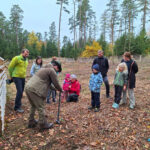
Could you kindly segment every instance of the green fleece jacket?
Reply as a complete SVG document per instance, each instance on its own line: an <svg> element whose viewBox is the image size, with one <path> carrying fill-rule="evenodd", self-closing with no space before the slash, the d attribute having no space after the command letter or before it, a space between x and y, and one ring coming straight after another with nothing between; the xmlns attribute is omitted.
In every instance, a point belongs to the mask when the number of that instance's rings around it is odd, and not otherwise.
<svg viewBox="0 0 150 150"><path fill-rule="evenodd" d="M119 72L117 69L114 80L114 85L117 85L122 86L127 85L127 83L128 73L126 72Z"/></svg>
<svg viewBox="0 0 150 150"><path fill-rule="evenodd" d="M15 56L10 63L8 69L10 76L11 77L25 78L26 76L26 72L28 64L28 59L23 57L22 55L18 55L20 56Z"/></svg>

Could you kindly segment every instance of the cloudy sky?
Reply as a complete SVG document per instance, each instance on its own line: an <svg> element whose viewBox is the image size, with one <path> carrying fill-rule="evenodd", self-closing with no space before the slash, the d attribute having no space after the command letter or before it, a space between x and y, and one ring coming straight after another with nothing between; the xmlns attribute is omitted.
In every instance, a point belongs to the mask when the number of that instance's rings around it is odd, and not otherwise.
<svg viewBox="0 0 150 150"><path fill-rule="evenodd" d="M57 29L58 29L59 11L60 6L58 5L56 5L56 0L5 0L1 1L0 9L7 18L8 20L10 15L10 10L13 4L18 4L24 12L23 27L23 28L29 30L27 31L32 31L44 33L44 32L49 30L49 27L52 22L55 21ZM102 14L106 7L106 2L107 4L108 0L90 0L90 5L91 3L92 8L96 13L97 19L99 22L100 18L101 14ZM62 24L61 28L62 32L61 33L61 37L65 36L66 35L72 37L69 30L68 29L68 18L71 16L63 12L62 20ZM69 7L70 11L73 11L73 9L70 5ZM73 0L69 0L70 4L72 1Z"/></svg>

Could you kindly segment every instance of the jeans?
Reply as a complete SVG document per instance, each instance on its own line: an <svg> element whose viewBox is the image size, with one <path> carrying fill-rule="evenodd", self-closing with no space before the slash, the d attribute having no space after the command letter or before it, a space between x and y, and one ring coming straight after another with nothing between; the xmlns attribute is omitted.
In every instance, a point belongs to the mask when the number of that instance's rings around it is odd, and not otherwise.
<svg viewBox="0 0 150 150"><path fill-rule="evenodd" d="M106 88L106 96L109 96L110 90L110 88L108 78L106 75L104 78L103 76L103 80Z"/></svg>
<svg viewBox="0 0 150 150"><path fill-rule="evenodd" d="M93 108L97 107L95 108L100 108L100 93L91 92L91 104Z"/></svg>
<svg viewBox="0 0 150 150"><path fill-rule="evenodd" d="M50 103L50 97L52 93L52 99L55 100L56 96L56 91L54 90L49 90L48 92L47 99L47 103Z"/></svg>
<svg viewBox="0 0 150 150"><path fill-rule="evenodd" d="M73 93L69 95L67 99L67 102L77 102L78 100L78 95L74 93Z"/></svg>
<svg viewBox="0 0 150 150"><path fill-rule="evenodd" d="M13 80L16 86L17 91L15 101L15 105L14 110L20 109L22 104L21 101L24 89L25 83L25 78L21 78L13 77Z"/></svg>
<svg viewBox="0 0 150 150"><path fill-rule="evenodd" d="M120 102L123 89L123 87L121 86L115 85L115 94L114 99L115 103L119 104Z"/></svg>

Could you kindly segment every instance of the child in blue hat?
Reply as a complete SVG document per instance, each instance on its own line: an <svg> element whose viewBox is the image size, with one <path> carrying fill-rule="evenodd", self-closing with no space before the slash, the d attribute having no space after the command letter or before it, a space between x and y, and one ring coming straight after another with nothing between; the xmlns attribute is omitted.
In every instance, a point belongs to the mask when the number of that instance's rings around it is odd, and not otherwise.
<svg viewBox="0 0 150 150"><path fill-rule="evenodd" d="M93 108L95 112L98 112L100 109L100 89L103 82L103 79L101 74L99 70L99 66L100 65L96 64L92 66L92 72L93 72L90 77L89 83L89 87L91 92L91 105L88 109L92 110Z"/></svg>

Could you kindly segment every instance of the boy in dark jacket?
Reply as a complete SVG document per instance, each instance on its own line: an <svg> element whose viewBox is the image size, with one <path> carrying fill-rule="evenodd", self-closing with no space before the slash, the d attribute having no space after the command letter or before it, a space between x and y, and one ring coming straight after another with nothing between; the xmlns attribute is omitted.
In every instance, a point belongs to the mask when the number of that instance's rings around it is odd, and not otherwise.
<svg viewBox="0 0 150 150"><path fill-rule="evenodd" d="M123 56L124 57L122 61L120 62L125 62L128 68L128 83L127 90L125 91L123 91L123 96L122 100L120 104L125 104L126 102L126 95L128 89L128 93L130 101L130 108L133 109L134 109L135 105L134 89L135 88L136 78L135 74L138 72L138 67L137 63L133 60L131 58L131 53L129 52L125 52Z"/></svg>

